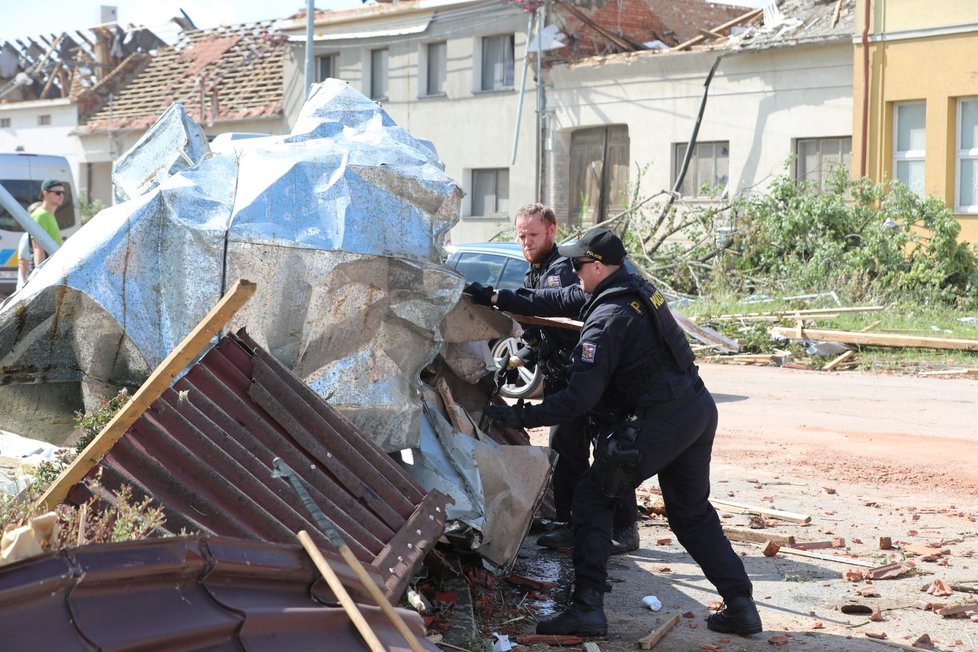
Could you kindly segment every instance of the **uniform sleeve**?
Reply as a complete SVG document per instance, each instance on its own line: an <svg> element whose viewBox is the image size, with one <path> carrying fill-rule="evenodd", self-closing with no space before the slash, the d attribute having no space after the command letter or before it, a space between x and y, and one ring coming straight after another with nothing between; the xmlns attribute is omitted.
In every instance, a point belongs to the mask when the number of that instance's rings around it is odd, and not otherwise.
<svg viewBox="0 0 978 652"><path fill-rule="evenodd" d="M627 324L623 323L624 313L617 305L600 306L590 317L581 332L581 338L572 355L572 363L568 386L564 389L545 398L542 403L524 408L523 421L525 427L536 427L561 423L586 414L595 406L604 393L613 373L617 369L627 332Z"/></svg>
<svg viewBox="0 0 978 652"><path fill-rule="evenodd" d="M574 318L578 316L588 297L578 284L569 287L535 290L523 288L514 291L510 290L497 290L496 306L509 312L531 316L551 317L556 316Z"/></svg>

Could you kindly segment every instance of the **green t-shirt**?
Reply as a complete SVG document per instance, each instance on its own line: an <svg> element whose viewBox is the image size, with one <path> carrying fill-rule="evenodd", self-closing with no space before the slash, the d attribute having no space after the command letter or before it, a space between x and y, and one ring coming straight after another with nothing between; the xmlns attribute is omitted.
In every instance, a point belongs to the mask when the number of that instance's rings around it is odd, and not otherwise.
<svg viewBox="0 0 978 652"><path fill-rule="evenodd" d="M62 245L62 237L55 217L53 214L42 207L40 207L31 214L33 218L52 238L59 247Z"/></svg>

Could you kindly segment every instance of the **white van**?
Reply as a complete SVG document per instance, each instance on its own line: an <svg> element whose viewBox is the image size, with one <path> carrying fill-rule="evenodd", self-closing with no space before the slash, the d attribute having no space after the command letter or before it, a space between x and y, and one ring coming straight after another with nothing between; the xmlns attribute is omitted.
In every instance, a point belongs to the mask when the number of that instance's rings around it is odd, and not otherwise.
<svg viewBox="0 0 978 652"><path fill-rule="evenodd" d="M47 178L53 178L64 183L66 191L65 200L55 215L63 238L73 234L80 227L80 211L72 175L67 159L61 156L43 155L20 152L0 153L0 181L6 189L25 209L41 198L41 185ZM18 244L24 229L4 207L0 204L0 295L10 295L16 287L18 258Z"/></svg>

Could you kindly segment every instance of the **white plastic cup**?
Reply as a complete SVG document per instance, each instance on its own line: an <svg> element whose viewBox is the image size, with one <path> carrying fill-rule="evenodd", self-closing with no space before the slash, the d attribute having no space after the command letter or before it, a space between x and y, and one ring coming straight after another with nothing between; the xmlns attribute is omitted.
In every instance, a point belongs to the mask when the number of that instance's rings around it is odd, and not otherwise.
<svg viewBox="0 0 978 652"><path fill-rule="evenodd" d="M653 595L643 597L642 601L645 606L654 611L657 611L661 609L662 605L660 601L657 597Z"/></svg>

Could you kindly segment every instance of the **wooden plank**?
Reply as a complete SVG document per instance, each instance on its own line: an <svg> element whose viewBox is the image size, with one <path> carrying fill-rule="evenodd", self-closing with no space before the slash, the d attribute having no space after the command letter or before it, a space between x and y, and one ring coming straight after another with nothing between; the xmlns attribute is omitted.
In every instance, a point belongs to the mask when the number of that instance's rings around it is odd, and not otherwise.
<svg viewBox="0 0 978 652"><path fill-rule="evenodd" d="M763 529L758 530L727 527L722 527L723 531L729 541L756 543L763 544L769 541L777 544L781 546L794 546L796 543L794 536L769 532Z"/></svg>
<svg viewBox="0 0 978 652"><path fill-rule="evenodd" d="M830 555L817 553L809 551L786 547L782 547L779 552L786 555L793 556L797 556L827 561L868 568L875 568L878 566L874 563L870 563L857 560Z"/></svg>
<svg viewBox="0 0 978 652"><path fill-rule="evenodd" d="M809 329L799 328L797 334L794 328L780 327L775 327L771 329L772 334L793 339L806 339L818 341L829 341L853 344L893 347L928 348L932 349L978 351L978 340L972 339L917 336L872 333L822 329Z"/></svg>
<svg viewBox="0 0 978 652"><path fill-rule="evenodd" d="M751 11L723 24L716 27L709 31L715 33L719 33L726 29L750 20L763 13L763 9L759 8ZM698 35L665 51L671 52L685 49L700 42L706 38L702 35Z"/></svg>
<svg viewBox="0 0 978 652"><path fill-rule="evenodd" d="M130 399L84 450L69 465L38 500L36 504L39 512L51 510L62 502L70 489L84 478L87 474L138 419L143 413L170 385L175 377L206 348L210 341L255 292L256 284L240 278L231 289L181 342L174 348Z"/></svg>
<svg viewBox="0 0 978 652"><path fill-rule="evenodd" d="M723 500L711 497L710 501L717 510L733 513L762 515L791 522L802 523L810 523L811 517L807 515L753 506L736 502Z"/></svg>
<svg viewBox="0 0 978 652"><path fill-rule="evenodd" d="M829 371L851 358L855 355L855 351L849 350L840 355L822 367L822 371Z"/></svg>
<svg viewBox="0 0 978 652"><path fill-rule="evenodd" d="M642 650L650 650L679 622L680 615L676 614L660 627L655 630L645 637L638 641L639 648Z"/></svg>
<svg viewBox="0 0 978 652"><path fill-rule="evenodd" d="M769 318L773 317L786 318L813 317L827 317L843 314L880 311L884 310L886 306L856 306L854 307L845 307L810 309L786 310L750 313L732 313L719 316L715 319L725 321L758 318Z"/></svg>

